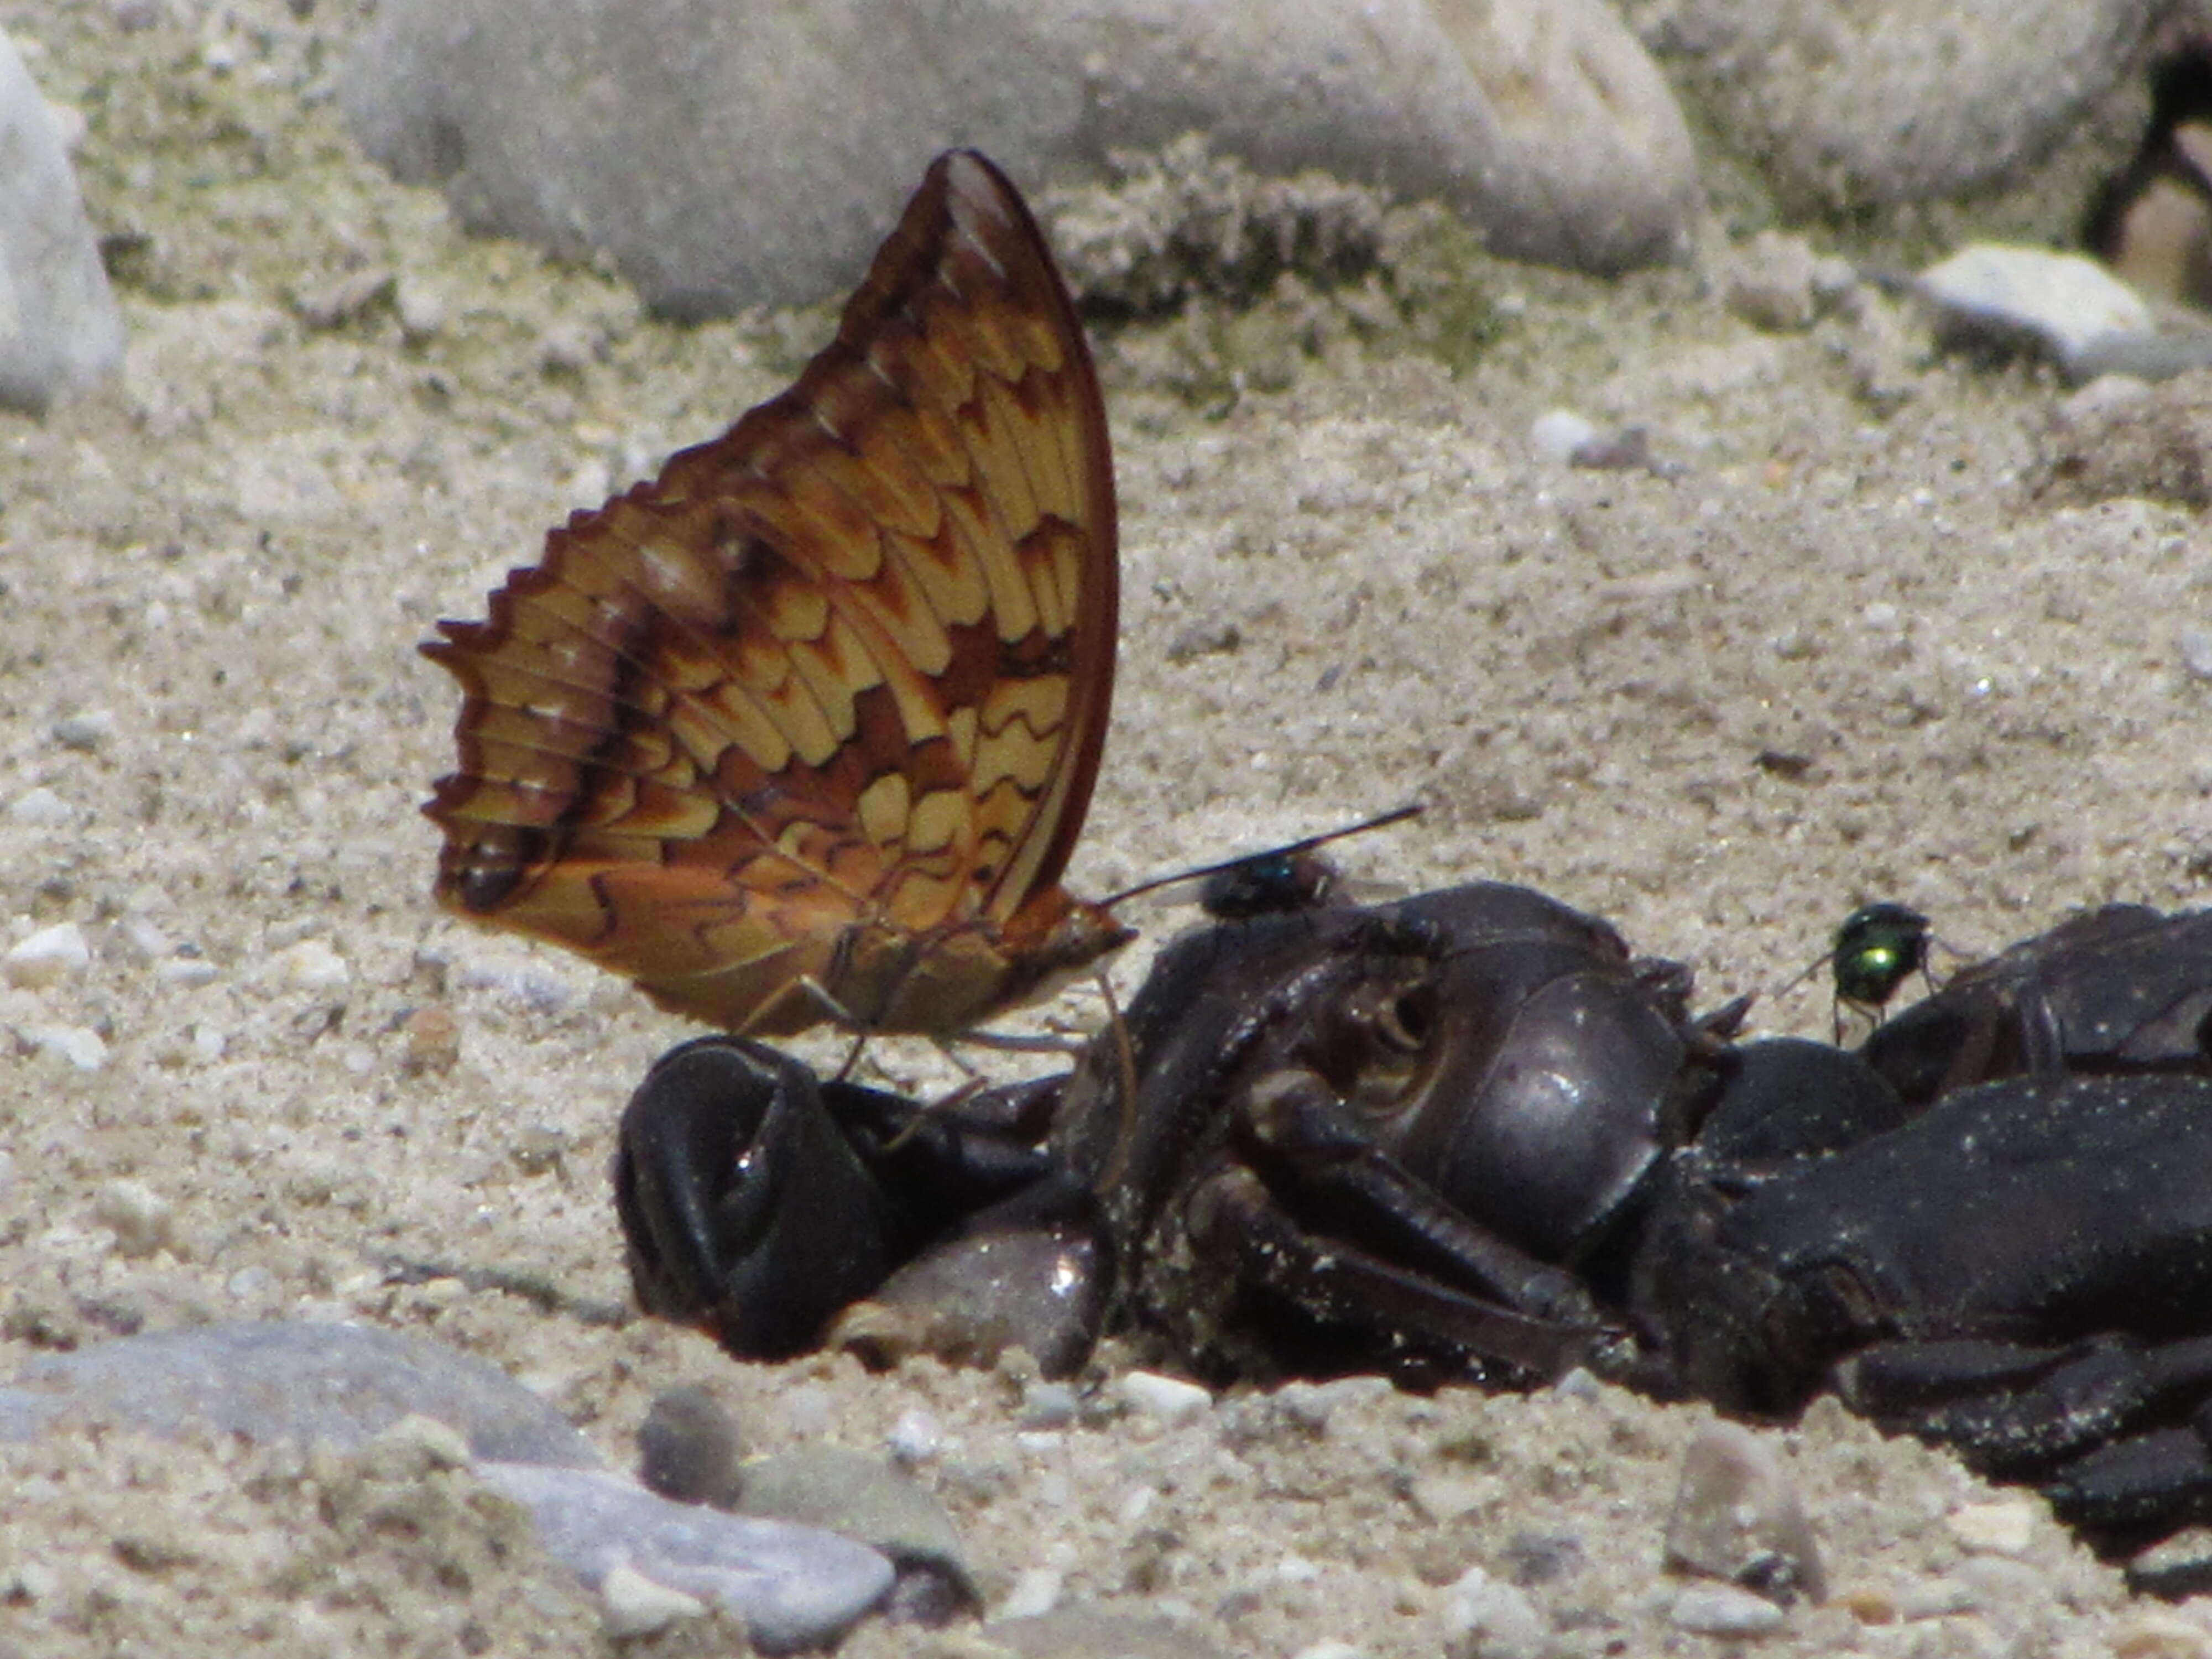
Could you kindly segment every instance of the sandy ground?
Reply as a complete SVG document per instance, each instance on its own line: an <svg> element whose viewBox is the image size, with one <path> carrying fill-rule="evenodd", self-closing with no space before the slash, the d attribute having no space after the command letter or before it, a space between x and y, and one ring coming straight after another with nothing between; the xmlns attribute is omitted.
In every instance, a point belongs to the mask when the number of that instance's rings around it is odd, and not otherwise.
<svg viewBox="0 0 2212 1659"><path fill-rule="evenodd" d="M125 34L102 5L8 14L46 88L88 118L81 167L101 229L127 234L128 387L41 423L0 416L0 942L73 921L94 957L52 984L0 989L0 1373L35 1351L216 1317L345 1315L430 1334L500 1361L553 1398L619 1460L653 1391L688 1380L723 1388L763 1448L817 1433L865 1449L917 1409L942 1431L930 1463L993 1598L1043 1569L1066 1591L1186 1614L1231 1654L1437 1654L1439 1587L1471 1565L1523 1578L1565 1652L1701 1650L1668 1623L1658 1541L1679 1448L1704 1413L1631 1399L1364 1398L1316 1432L1249 1398L1175 1431L1131 1420L1018 1440L1015 1376L916 1366L872 1379L843 1359L741 1368L682 1332L603 1323L453 1279L393 1285L392 1258L537 1276L586 1310L627 1296L605 1176L616 1111L653 1056L687 1032L580 963L474 933L428 902L435 836L415 809L452 757L453 687L414 653L436 617L466 617L551 522L725 423L789 369L762 329L662 327L601 277L457 234L434 196L398 191L349 154L325 94L341 24L253 4ZM1088 893L1422 797L1425 818L1346 849L1357 872L1411 889L1478 875L1522 880L1613 918L1637 945L1693 963L1710 1000L1786 982L1854 903L1900 897L1979 953L2105 899L2201 903L2212 865L2211 686L2186 672L2177 629L2212 624L2208 534L2185 510L2127 496L2060 507L2029 488L2063 390L2036 373L1938 361L1887 300L1797 336L1764 335L1730 318L1693 271L1598 284L1483 265L1503 338L1465 374L1334 344L1281 392L1193 410L1144 373L1176 337L1134 333L1104 346L1124 506L1126 617L1115 729L1074 879ZM379 1498L358 1468L216 1448L70 1437L0 1455L0 1653L598 1651L595 1613L462 1477ZM1771 1652L2200 1652L2203 1626L2134 1606L2031 1504L2019 1553L1968 1559L1954 1512L1991 1498L1945 1460L1876 1437L1832 1408L1781 1436L1850 1605L1796 1612ZM1646 427L1674 473L1567 471L1533 454L1529 422L1555 404ZM1813 987L1761 1001L1762 1029L1825 1031L1827 996ZM398 281L331 327L311 323L363 270ZM881 1047L894 1080L933 1085L934 1058ZM731 1633L691 1629L644 1650L708 1651ZM872 1630L850 1652L914 1651L913 1638ZM1084 1028L1096 1006L1072 999L1046 1017Z"/></svg>

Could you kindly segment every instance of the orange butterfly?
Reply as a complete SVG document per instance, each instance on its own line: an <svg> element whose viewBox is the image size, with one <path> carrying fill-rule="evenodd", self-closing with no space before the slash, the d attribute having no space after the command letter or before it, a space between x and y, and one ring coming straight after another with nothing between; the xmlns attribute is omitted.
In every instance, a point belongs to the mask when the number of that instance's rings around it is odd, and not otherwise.
<svg viewBox="0 0 2212 1659"><path fill-rule="evenodd" d="M550 532L539 564L511 573L483 623L444 622L423 651L461 682L457 767L423 811L445 831L436 895L463 915L556 942L635 981L661 1006L743 1034L787 1035L832 1018L861 1030L951 1035L1045 991L1132 936L1108 911L1059 885L1091 794L1109 718L1117 623L1116 509L1103 404L1082 331L1038 228L1011 182L979 153L939 156L844 311L836 336L789 389L624 494Z"/></svg>

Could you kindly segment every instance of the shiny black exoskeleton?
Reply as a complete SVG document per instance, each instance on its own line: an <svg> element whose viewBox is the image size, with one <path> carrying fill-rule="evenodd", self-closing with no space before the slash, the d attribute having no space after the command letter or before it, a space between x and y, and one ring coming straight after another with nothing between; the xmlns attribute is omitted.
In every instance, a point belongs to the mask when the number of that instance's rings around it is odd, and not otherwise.
<svg viewBox="0 0 2212 1659"><path fill-rule="evenodd" d="M1632 957L1610 927L1523 889L1476 884L1370 908L1344 904L1226 919L1169 945L1127 1012L1067 1077L927 1114L893 1097L832 1083L759 1046L719 1037L679 1048L647 1079L625 1117L620 1182L635 1280L649 1309L705 1320L738 1352L788 1352L860 1297L840 1331L864 1346L1028 1344L1049 1370L1079 1366L1102 1319L1154 1334L1210 1377L1386 1366L1410 1381L1542 1379L1578 1363L1662 1395L1695 1395L1744 1413L1788 1413L1828 1385L1877 1420L1952 1443L1986 1472L2040 1483L2068 1516L2110 1541L2135 1542L2212 1510L2212 918L2117 907L2080 918L1971 971L1880 1029L1862 1055L1802 1040L1731 1043L1733 1018L1691 1018L1686 969Z"/></svg>

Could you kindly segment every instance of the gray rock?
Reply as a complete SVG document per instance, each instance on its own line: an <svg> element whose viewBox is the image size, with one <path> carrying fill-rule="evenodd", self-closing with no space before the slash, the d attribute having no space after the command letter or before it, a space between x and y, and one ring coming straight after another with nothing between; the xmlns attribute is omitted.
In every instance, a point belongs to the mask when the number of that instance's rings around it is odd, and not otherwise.
<svg viewBox="0 0 2212 1659"><path fill-rule="evenodd" d="M1669 1611L1669 1621L1680 1629L1707 1635L1728 1638L1755 1637L1770 1633L1782 1627L1785 1616L1782 1608L1755 1593L1725 1584L1708 1583L1687 1587L1674 1598Z"/></svg>
<svg viewBox="0 0 2212 1659"><path fill-rule="evenodd" d="M422 1467L471 1456L477 1474L529 1510L546 1548L602 1595L609 1570L623 1564L665 1588L720 1601L744 1620L754 1644L767 1652L813 1646L829 1640L875 1604L893 1583L892 1563L876 1551L823 1530L671 1502L605 1468L597 1449L556 1410L494 1365L422 1339L373 1327L297 1322L233 1323L126 1339L30 1361L0 1392L0 1439L24 1439L70 1425L124 1426L167 1437L213 1430L264 1443L289 1442L362 1454L379 1478L406 1478ZM617 1620L636 1614L618 1583L608 1613Z"/></svg>
<svg viewBox="0 0 2212 1659"><path fill-rule="evenodd" d="M1795 1486L1771 1439L1726 1419L1704 1425L1686 1450L1665 1537L1665 1564L1672 1570L1694 1571L1730 1582L1784 1603L1803 1593L1817 1602L1826 1595L1824 1571L1814 1536Z"/></svg>
<svg viewBox="0 0 2212 1659"><path fill-rule="evenodd" d="M1979 344L1999 349L2027 347L2041 350L2077 379L2090 379L2119 367L2110 361L2112 342L2152 334L2155 324L2148 307L2132 289L2086 257L2005 244L1978 243L1968 246L1918 276L1916 289L1937 316L1939 338L1950 344Z"/></svg>
<svg viewBox="0 0 2212 1659"><path fill-rule="evenodd" d="M1849 208L1954 196L2014 176L2070 134L2086 107L2109 92L2132 65L2160 0L1874 0L1844 8L1827 0L1681 0L1648 7L1644 34L1735 152L1759 170L1787 205L1800 210Z"/></svg>
<svg viewBox="0 0 2212 1659"><path fill-rule="evenodd" d="M2212 629L2185 623L2177 631L2177 646L2185 669L2191 676L2201 680L2212 681Z"/></svg>
<svg viewBox="0 0 2212 1659"><path fill-rule="evenodd" d="M1803 331L1816 319L1818 298L1816 283L1820 262L1803 238L1763 230L1732 253L1722 270L1720 284L1723 302L1730 312L1759 328L1778 332Z"/></svg>
<svg viewBox="0 0 2212 1659"><path fill-rule="evenodd" d="M2106 334L2087 343L2063 366L2069 382L2094 384L2099 378L2121 376L2148 382L2164 380L2212 365L2212 329L2179 328L2152 334Z"/></svg>
<svg viewBox="0 0 2212 1659"><path fill-rule="evenodd" d="M828 1344L860 1353L872 1364L887 1364L923 1352L951 1364L989 1365L1010 1346L1027 1348L1047 1376L1067 1376L1089 1357L1101 1315L1107 1276L1095 1258L1097 1245L1073 1228L1001 1228L985 1225L943 1242L896 1271L870 1297L846 1310L831 1323Z"/></svg>
<svg viewBox="0 0 2212 1659"><path fill-rule="evenodd" d="M662 1391L653 1401L638 1432L641 1479L648 1488L674 1501L734 1508L741 1481L742 1439L734 1416L711 1391L702 1386L690 1385Z"/></svg>
<svg viewBox="0 0 2212 1659"><path fill-rule="evenodd" d="M851 283L934 151L960 143L986 149L1028 189L1100 180L1110 150L1158 149L1190 131L1267 173L1318 168L1412 198L1441 198L1482 225L1498 252L1607 271L1677 253L1697 199L1694 154L1671 94L1633 39L1597 0L1375 0L1353 28L1324 0L1266 0L1240 7L1145 8L1073 0L971 0L956 7L884 0L732 4L726 0L388 0L345 71L341 97L366 149L404 180L438 183L471 228L526 238L571 258L603 251L657 309L680 317L825 296Z"/></svg>
<svg viewBox="0 0 2212 1659"><path fill-rule="evenodd" d="M32 1438L58 1422L114 1425L173 1437L206 1426L262 1443L288 1441L351 1452L410 1414L435 1419L461 1431L473 1456L588 1468L604 1463L595 1447L555 1408L495 1366L434 1343L374 1327L301 1322L240 1322L130 1338L32 1359L0 1391L0 1440Z"/></svg>
<svg viewBox="0 0 2212 1659"><path fill-rule="evenodd" d="M0 405L36 415L58 398L93 386L118 370L124 349L123 328L60 133L11 42L0 33Z"/></svg>
<svg viewBox="0 0 2212 1659"><path fill-rule="evenodd" d="M808 1447L742 1464L733 1507L739 1514L830 1529L879 1549L900 1567L924 1570L941 1577L963 1600L975 1600L978 1593L957 1532L944 1509L932 1495L894 1467L861 1454L831 1447Z"/></svg>
<svg viewBox="0 0 2212 1659"><path fill-rule="evenodd" d="M1553 1647L1551 1626L1533 1601L1518 1587L1492 1577L1480 1567L1471 1567L1445 1590L1438 1612L1446 1659L1541 1659Z"/></svg>
<svg viewBox="0 0 2212 1659"><path fill-rule="evenodd" d="M617 1641L656 1635L672 1626L705 1614L706 1603L684 1592L662 1584L624 1564L611 1567L602 1577L598 1588L601 1601L603 1629Z"/></svg>
<svg viewBox="0 0 2212 1659"><path fill-rule="evenodd" d="M732 1515L707 1506L672 1503L620 1476L602 1472L520 1463L481 1462L476 1471L486 1482L529 1510L547 1550L603 1596L608 1572L623 1565L665 1588L720 1602L744 1621L752 1644L765 1652L785 1652L825 1644L874 1606L893 1583L893 1565L872 1549L818 1528Z"/></svg>

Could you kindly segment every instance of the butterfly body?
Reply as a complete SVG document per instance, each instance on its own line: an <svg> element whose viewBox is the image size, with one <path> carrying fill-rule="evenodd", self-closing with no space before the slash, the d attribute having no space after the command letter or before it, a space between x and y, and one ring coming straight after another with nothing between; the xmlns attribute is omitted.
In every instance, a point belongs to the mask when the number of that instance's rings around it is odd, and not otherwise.
<svg viewBox="0 0 2212 1659"><path fill-rule="evenodd" d="M447 833L436 891L462 915L559 943L631 978L664 1007L739 1032L782 1036L830 1018L860 1030L951 1035L1048 988L1126 940L1129 930L1059 885L1097 771L1111 692L1118 588L1114 492L1103 405L1084 337L1040 233L1011 185L981 156L956 151L938 161L844 313L837 335L791 387L624 494L551 532L539 564L512 574L483 623L446 623L425 652L460 679L459 763L425 811Z"/></svg>

